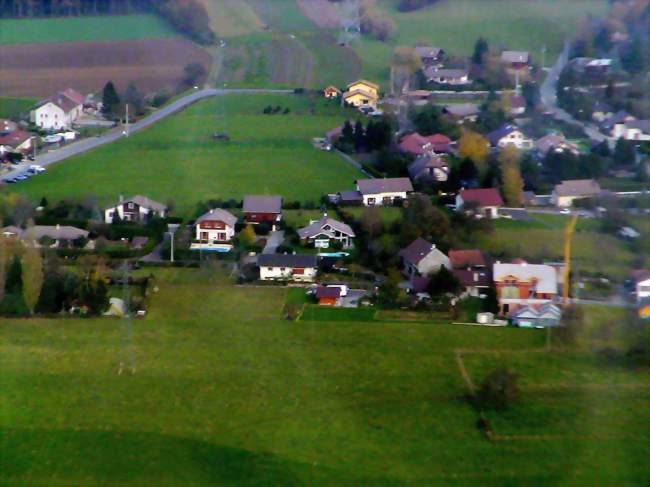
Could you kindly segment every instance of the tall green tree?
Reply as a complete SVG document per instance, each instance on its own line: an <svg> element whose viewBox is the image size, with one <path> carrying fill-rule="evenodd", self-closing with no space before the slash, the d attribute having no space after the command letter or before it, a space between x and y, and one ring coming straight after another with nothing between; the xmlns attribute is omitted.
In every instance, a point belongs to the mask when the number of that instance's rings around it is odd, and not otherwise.
<svg viewBox="0 0 650 487"><path fill-rule="evenodd" d="M23 287L22 274L22 266L20 258L16 255L12 260L7 271L5 283L5 290L6 294L22 294Z"/></svg>
<svg viewBox="0 0 650 487"><path fill-rule="evenodd" d="M120 103L120 98L114 85L112 81L106 83L103 89L102 98L102 113L106 116L114 116L117 109Z"/></svg>
<svg viewBox="0 0 650 487"><path fill-rule="evenodd" d="M482 65L489 50L489 46L487 40L481 37L475 42L474 49L472 57L472 62L478 65Z"/></svg>
<svg viewBox="0 0 650 487"><path fill-rule="evenodd" d="M44 279L43 266L40 250L33 245L29 245L26 249L23 258L22 274L23 288L23 295L29 311L33 314L40 295Z"/></svg>

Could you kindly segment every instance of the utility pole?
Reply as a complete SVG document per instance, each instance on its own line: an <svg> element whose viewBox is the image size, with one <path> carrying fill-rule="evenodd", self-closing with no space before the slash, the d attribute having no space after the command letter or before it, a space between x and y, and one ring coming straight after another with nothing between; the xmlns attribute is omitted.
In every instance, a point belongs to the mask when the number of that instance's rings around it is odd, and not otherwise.
<svg viewBox="0 0 650 487"><path fill-rule="evenodd" d="M545 60L547 49L546 44L543 44L541 50L541 55L542 59L541 64L542 69L546 68L545 67Z"/></svg>
<svg viewBox="0 0 650 487"><path fill-rule="evenodd" d="M126 109L126 127L125 134L127 138L129 135L129 107L128 102L125 107Z"/></svg>

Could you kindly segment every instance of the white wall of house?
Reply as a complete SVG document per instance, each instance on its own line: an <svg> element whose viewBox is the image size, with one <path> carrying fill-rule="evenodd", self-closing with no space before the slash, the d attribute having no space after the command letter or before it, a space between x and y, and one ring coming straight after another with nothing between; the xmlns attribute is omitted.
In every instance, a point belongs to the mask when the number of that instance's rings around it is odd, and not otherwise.
<svg viewBox="0 0 650 487"><path fill-rule="evenodd" d="M125 216L123 204L122 202L118 206L106 209L105 212L105 223L112 223L114 220L114 216L116 212L121 220L129 220ZM152 212L151 209L140 206L139 209L139 221L146 220ZM164 212L160 216L164 217Z"/></svg>
<svg viewBox="0 0 650 487"><path fill-rule="evenodd" d="M558 196L554 190L551 195L551 203L557 207L566 208L572 207L574 201L576 200L586 198L579 196Z"/></svg>
<svg viewBox="0 0 650 487"><path fill-rule="evenodd" d="M31 120L39 127L45 130L57 130L71 128L73 122L81 116L83 109L82 105L79 105L67 113L58 106L51 102L48 102L32 111L31 116Z"/></svg>
<svg viewBox="0 0 650 487"><path fill-rule="evenodd" d="M532 148L533 144L532 140L526 138L522 132L516 130L511 133L501 138L498 142L498 147L503 148L509 146L513 146L519 149L528 149Z"/></svg>
<svg viewBox="0 0 650 487"><path fill-rule="evenodd" d="M260 280L290 280L298 282L314 282L317 272L317 268L308 268L302 269L302 273L295 273L295 269L291 267L270 267L262 266L260 269Z"/></svg>
<svg viewBox="0 0 650 487"><path fill-rule="evenodd" d="M618 138L622 137L626 140L633 141L650 141L650 133L644 133L641 129L637 128L627 128L624 124L620 124L622 127L618 131L619 125L616 125L614 129L614 137L618 139Z"/></svg>
<svg viewBox="0 0 650 487"><path fill-rule="evenodd" d="M477 207L476 210L477 214L481 215L486 218L493 219L499 218L499 214L500 206L483 206L481 207ZM457 194L456 199L456 211L462 211L464 208L464 202L462 196L459 194Z"/></svg>
<svg viewBox="0 0 650 487"><path fill-rule="evenodd" d="M227 225L223 225L223 228L219 229L211 228L203 228L199 225L195 225L195 240L201 241L216 242L226 242L231 240L234 236L235 232L234 227Z"/></svg>
<svg viewBox="0 0 650 487"><path fill-rule="evenodd" d="M390 193L366 194L362 195L363 201L364 206L379 206L392 204L395 199L407 199L407 192L392 192Z"/></svg>
<svg viewBox="0 0 650 487"><path fill-rule="evenodd" d="M636 287L636 296L638 301L645 299L650 298L650 278L642 281L637 282Z"/></svg>

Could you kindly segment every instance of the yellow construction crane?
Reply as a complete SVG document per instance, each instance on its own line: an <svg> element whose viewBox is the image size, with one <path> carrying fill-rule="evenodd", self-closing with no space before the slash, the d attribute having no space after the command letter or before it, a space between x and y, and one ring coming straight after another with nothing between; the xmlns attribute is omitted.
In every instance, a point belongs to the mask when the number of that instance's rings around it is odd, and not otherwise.
<svg viewBox="0 0 650 487"><path fill-rule="evenodd" d="M570 279L571 262L572 242L573 236L579 215L574 215L568 224L565 229L564 261L563 278L563 299L562 304L566 307L569 303Z"/></svg>

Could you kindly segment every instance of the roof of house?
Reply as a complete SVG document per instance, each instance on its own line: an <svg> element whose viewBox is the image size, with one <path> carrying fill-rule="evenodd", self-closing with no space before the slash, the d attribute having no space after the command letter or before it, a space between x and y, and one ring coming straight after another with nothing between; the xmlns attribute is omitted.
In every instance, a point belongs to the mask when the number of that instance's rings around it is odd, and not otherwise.
<svg viewBox="0 0 650 487"><path fill-rule="evenodd" d="M271 213L280 214L282 211L282 196L260 195L250 195L244 197L243 206L243 211L246 213Z"/></svg>
<svg viewBox="0 0 650 487"><path fill-rule="evenodd" d="M356 235L350 226L342 222L328 217L325 215L318 220L305 227L298 229L297 233L301 239L307 239L322 234L323 234L333 238L335 230L351 237ZM323 228L328 225L331 229L329 231Z"/></svg>
<svg viewBox="0 0 650 487"><path fill-rule="evenodd" d="M487 270L456 269L455 269L452 270L454 275L460 282L463 287L489 287L490 283L490 276Z"/></svg>
<svg viewBox="0 0 650 487"><path fill-rule="evenodd" d="M1 229L0 228L0 232L5 235L13 235L20 236L22 233L22 229L18 227L14 226L7 226Z"/></svg>
<svg viewBox="0 0 650 487"><path fill-rule="evenodd" d="M420 57L426 57L437 58L443 53L443 49L438 47L424 46L416 46L415 49L415 53Z"/></svg>
<svg viewBox="0 0 650 487"><path fill-rule="evenodd" d="M514 63L528 63L529 59L529 53L524 51L503 51L501 55L501 59L503 62Z"/></svg>
<svg viewBox="0 0 650 487"><path fill-rule="evenodd" d="M453 116L458 117L467 117L477 115L480 111L479 105L470 103L463 103L461 104L449 104L444 107L443 111Z"/></svg>
<svg viewBox="0 0 650 487"><path fill-rule="evenodd" d="M231 227L236 226L237 218L229 212L223 209L217 208L209 211L197 218L195 223L198 224L204 221L220 221Z"/></svg>
<svg viewBox="0 0 650 487"><path fill-rule="evenodd" d="M431 150L435 152L444 152L448 151L452 140L443 134L436 134L429 136L423 136L416 132L404 136L399 144L400 151L417 155L421 155Z"/></svg>
<svg viewBox="0 0 650 487"><path fill-rule="evenodd" d="M84 96L75 90L71 88L67 88L67 89L61 92L61 94L62 94L70 99L79 105L84 103L86 99Z"/></svg>
<svg viewBox="0 0 650 487"><path fill-rule="evenodd" d="M15 234L21 239L26 240L39 240L44 237L48 237L54 240L75 240L82 237L87 239L89 232L85 230L70 226L63 226L59 225L53 226L37 225L23 230L17 227L6 227L3 229L3 233L7 232Z"/></svg>
<svg viewBox="0 0 650 487"><path fill-rule="evenodd" d="M134 236L131 242L131 247L136 249L140 249L144 247L148 242L149 241L149 237L145 236Z"/></svg>
<svg viewBox="0 0 650 487"><path fill-rule="evenodd" d="M479 207L496 206L503 206L503 201L499 192L496 188L483 188L481 189L462 189L459 194L464 203L476 203Z"/></svg>
<svg viewBox="0 0 650 487"><path fill-rule="evenodd" d="M145 196L140 195L136 195L130 198L121 200L109 207L109 208L113 208L121 204L126 203L134 203L141 207L147 208L156 211L166 211L167 207L163 204L153 200Z"/></svg>
<svg viewBox="0 0 650 487"><path fill-rule="evenodd" d="M297 254L262 254L258 256L257 263L259 267L278 267L301 268L317 268L317 255Z"/></svg>
<svg viewBox="0 0 650 487"><path fill-rule="evenodd" d="M642 131L643 133L650 134L650 119L646 119L648 120L637 120L626 122L625 125L627 129L638 129Z"/></svg>
<svg viewBox="0 0 650 487"><path fill-rule="evenodd" d="M338 193L340 200L344 202L357 202L362 200L362 196L360 192L356 190L353 190L349 191L342 191Z"/></svg>
<svg viewBox="0 0 650 487"><path fill-rule="evenodd" d="M526 106L526 102L525 98L521 95L512 95L509 99L509 101L511 109L525 108Z"/></svg>
<svg viewBox="0 0 650 487"><path fill-rule="evenodd" d="M433 251L437 250L435 245L421 238L418 238L410 244L410 245L399 252L399 256L405 260L415 265L416 265Z"/></svg>
<svg viewBox="0 0 650 487"><path fill-rule="evenodd" d="M66 114L83 103L83 97L73 90L69 89L58 93L40 102L37 106L38 107L42 106L48 103L52 103L62 109Z"/></svg>
<svg viewBox="0 0 650 487"><path fill-rule="evenodd" d="M468 70L464 69L437 69L433 67L425 69L425 74L429 79L438 78L457 79L469 76Z"/></svg>
<svg viewBox="0 0 650 487"><path fill-rule="evenodd" d="M337 87L333 85L329 85L322 91L334 91L338 93L341 93L341 90Z"/></svg>
<svg viewBox="0 0 650 487"><path fill-rule="evenodd" d="M343 128L343 124L339 126L334 128L325 133L326 137L330 140L333 140L341 136Z"/></svg>
<svg viewBox="0 0 650 487"><path fill-rule="evenodd" d="M0 132L0 146L9 146L14 148L21 145L34 136L32 133L24 131L20 129L16 129L8 133L2 134L4 133Z"/></svg>
<svg viewBox="0 0 650 487"><path fill-rule="evenodd" d="M535 281L535 291L539 293L557 294L558 289L557 274L555 268L549 265L531 264L525 262L519 263L500 263L498 262L493 265L493 278L495 282L499 282L510 276L514 277L521 281Z"/></svg>
<svg viewBox="0 0 650 487"><path fill-rule="evenodd" d="M631 279L636 283L642 282L650 279L650 271L645 269L634 269L630 274Z"/></svg>
<svg viewBox="0 0 650 487"><path fill-rule="evenodd" d="M0 119L0 134L7 134L16 130L18 127L16 123L10 120L6 119Z"/></svg>
<svg viewBox="0 0 650 487"><path fill-rule="evenodd" d="M353 86L357 84L364 84L376 90L379 90L380 86L377 84L367 80L363 79L359 79L355 81L348 84L347 87L348 89Z"/></svg>
<svg viewBox="0 0 650 487"><path fill-rule="evenodd" d="M535 143L537 149L544 154L545 154L553 148L559 145L566 144L567 140L563 134L557 134L553 133L544 136L537 140Z"/></svg>
<svg viewBox="0 0 650 487"><path fill-rule="evenodd" d="M369 98L378 98L378 96L371 92L359 89L358 89L351 91L347 91L341 96L345 99L352 97L356 95L361 95L365 96Z"/></svg>
<svg viewBox="0 0 650 487"><path fill-rule="evenodd" d="M536 308L532 306L526 306L519 309L512 313L511 317L515 319L520 318L555 319L559 320L561 317L561 311L559 307L551 303L546 303L541 306Z"/></svg>
<svg viewBox="0 0 650 487"><path fill-rule="evenodd" d="M485 266L486 264L485 260L480 250L476 249L471 249L467 250L449 250L448 255L451 264L453 268L464 268L478 266Z"/></svg>
<svg viewBox="0 0 650 487"><path fill-rule="evenodd" d="M408 171L411 178L414 179L418 178L424 171L430 168L447 169L449 166L445 156L435 154L437 155L424 155L418 158L408 166Z"/></svg>
<svg viewBox="0 0 650 487"><path fill-rule="evenodd" d="M580 180L571 180L563 181L559 184L555 186L554 192L559 196L595 196L601 194L601 189L597 181L593 179L584 179Z"/></svg>
<svg viewBox="0 0 650 487"><path fill-rule="evenodd" d="M341 295L341 291L342 291L340 287L319 286L316 290L316 299L329 298L334 298L338 299Z"/></svg>
<svg viewBox="0 0 650 487"><path fill-rule="evenodd" d="M602 123L603 128L613 128L614 125L625 122L629 119L633 120L636 119L625 110L620 110L607 117Z"/></svg>
<svg viewBox="0 0 650 487"><path fill-rule="evenodd" d="M613 61L612 59L605 58L602 58L598 59L593 59L589 60L586 64L586 67L607 67L611 66Z"/></svg>
<svg viewBox="0 0 650 487"><path fill-rule="evenodd" d="M513 125L507 124L487 134L486 138L487 138L492 146L496 146L501 139L507 136L516 131L519 131L519 129Z"/></svg>
<svg viewBox="0 0 650 487"><path fill-rule="evenodd" d="M387 178L383 179L363 179L357 180L358 191L363 195L384 193L407 192L413 191L413 187L409 178Z"/></svg>

